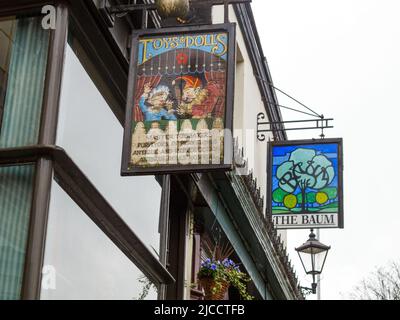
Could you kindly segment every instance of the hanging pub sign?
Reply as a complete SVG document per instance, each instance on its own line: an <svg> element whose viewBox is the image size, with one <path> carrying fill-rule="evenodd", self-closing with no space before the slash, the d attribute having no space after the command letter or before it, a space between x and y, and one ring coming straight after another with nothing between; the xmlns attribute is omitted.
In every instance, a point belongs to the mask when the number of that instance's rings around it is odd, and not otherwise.
<svg viewBox="0 0 400 320"><path fill-rule="evenodd" d="M272 216L274 224L278 229L292 229L329 228L343 228L343 201L342 178L343 165L342 160L342 139L325 139L321 140L312 140L269 142L268 172L268 211Z"/></svg>
<svg viewBox="0 0 400 320"><path fill-rule="evenodd" d="M222 24L221 25L169 28L153 30L141 30L133 35L132 46L122 165L121 175L134 175L208 171L213 170L231 170L233 161L232 138L235 55L235 24Z"/></svg>

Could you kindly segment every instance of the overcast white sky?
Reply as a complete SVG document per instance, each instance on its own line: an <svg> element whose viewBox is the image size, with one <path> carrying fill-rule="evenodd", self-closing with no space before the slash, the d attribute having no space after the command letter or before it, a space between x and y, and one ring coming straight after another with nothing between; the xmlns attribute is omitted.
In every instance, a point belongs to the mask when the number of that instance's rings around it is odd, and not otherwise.
<svg viewBox="0 0 400 320"><path fill-rule="evenodd" d="M264 51L268 61L275 86L289 93L318 112L334 119L335 129L327 130L327 137L344 137L344 173L345 229L321 230L321 241L332 246L322 277L322 299L343 299L362 278L366 276L378 266L386 265L391 260L400 261L400 224L399 193L400 171L397 167L400 156L399 130L400 84L400 0L253 0L253 8ZM293 249L307 239L308 230L288 231L288 248L300 279L307 285L307 278L300 267L297 255ZM290 132L289 139L318 138L318 132ZM295 103L280 96L279 102L295 108ZM297 119L297 115L290 112L282 112L285 119Z"/></svg>

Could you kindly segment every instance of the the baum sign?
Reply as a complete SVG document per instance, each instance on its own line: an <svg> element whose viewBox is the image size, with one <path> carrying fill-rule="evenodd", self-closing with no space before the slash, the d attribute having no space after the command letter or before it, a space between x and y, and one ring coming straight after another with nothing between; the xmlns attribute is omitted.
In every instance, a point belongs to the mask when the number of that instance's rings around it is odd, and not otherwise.
<svg viewBox="0 0 400 320"><path fill-rule="evenodd" d="M343 206L342 173L343 169L342 158L342 139L326 139L322 140L309 140L274 142L269 142L268 177L268 211L272 216L273 222L278 229L305 228L343 228Z"/></svg>
<svg viewBox="0 0 400 320"><path fill-rule="evenodd" d="M215 170L231 170L233 161L232 140L235 52L235 24L223 24L210 26L173 28L157 30L140 30L133 35L126 117L122 171L122 175L153 174L180 172L195 172Z"/></svg>

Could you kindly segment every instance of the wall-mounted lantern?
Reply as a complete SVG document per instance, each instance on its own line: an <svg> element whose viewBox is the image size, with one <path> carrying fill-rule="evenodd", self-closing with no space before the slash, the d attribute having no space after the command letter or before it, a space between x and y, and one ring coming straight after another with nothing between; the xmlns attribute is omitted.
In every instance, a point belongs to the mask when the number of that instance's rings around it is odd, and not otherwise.
<svg viewBox="0 0 400 320"><path fill-rule="evenodd" d="M317 284L315 280L316 275L321 275L326 259L328 252L331 247L321 243L317 240L312 228L310 233L309 238L304 244L299 247L295 249L297 251L306 274L312 275L313 281L311 290L313 294L317 294L316 293Z"/></svg>

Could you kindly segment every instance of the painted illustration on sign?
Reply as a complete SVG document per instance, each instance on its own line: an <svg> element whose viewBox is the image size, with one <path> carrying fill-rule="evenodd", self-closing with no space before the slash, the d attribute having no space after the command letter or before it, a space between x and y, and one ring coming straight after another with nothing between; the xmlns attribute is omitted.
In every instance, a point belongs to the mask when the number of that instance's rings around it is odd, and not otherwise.
<svg viewBox="0 0 400 320"><path fill-rule="evenodd" d="M272 145L271 196L271 211L277 226L290 226L315 225L329 227L338 227L338 218L341 208L340 200L341 182L339 159L340 152L338 143L322 143L286 145Z"/></svg>
<svg viewBox="0 0 400 320"><path fill-rule="evenodd" d="M228 51L228 32L209 32L207 33L198 33L144 37L139 38L137 49L137 62L132 111L130 166L146 168L163 166L208 165L218 165L224 162L224 136L226 108Z"/></svg>

